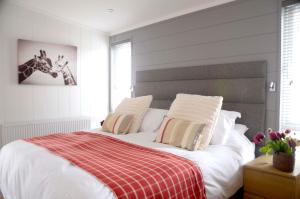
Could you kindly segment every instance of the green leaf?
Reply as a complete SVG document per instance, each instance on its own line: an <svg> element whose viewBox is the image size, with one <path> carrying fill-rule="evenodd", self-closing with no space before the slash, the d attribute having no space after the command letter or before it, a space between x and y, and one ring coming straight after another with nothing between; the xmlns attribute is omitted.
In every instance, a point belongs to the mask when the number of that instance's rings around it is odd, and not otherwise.
<svg viewBox="0 0 300 199"><path fill-rule="evenodd" d="M284 152L288 153L290 150L291 149L287 143L283 143L283 152Z"/></svg>
<svg viewBox="0 0 300 199"><path fill-rule="evenodd" d="M275 152L280 151L281 146L280 148L280 142L276 141L272 141L271 143L270 141L270 147L274 150L272 151L277 151Z"/></svg>
<svg viewBox="0 0 300 199"><path fill-rule="evenodd" d="M264 154L268 153L268 154L272 152L272 148L270 148L270 145L267 145L262 147L258 150L262 153L266 153Z"/></svg>
<svg viewBox="0 0 300 199"><path fill-rule="evenodd" d="M271 149L273 148L269 148L267 152L267 154L271 154L273 150Z"/></svg>

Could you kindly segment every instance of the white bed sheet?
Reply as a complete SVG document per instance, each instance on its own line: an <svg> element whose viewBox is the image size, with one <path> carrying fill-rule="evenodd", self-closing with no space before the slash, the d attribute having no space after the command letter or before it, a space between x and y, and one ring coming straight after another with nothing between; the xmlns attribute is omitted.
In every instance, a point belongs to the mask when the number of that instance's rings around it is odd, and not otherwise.
<svg viewBox="0 0 300 199"><path fill-rule="evenodd" d="M0 158L0 187L5 199L107 199L111 199L115 196L109 188L97 180L94 176L79 168L71 165L69 162L60 157L50 153L45 149L21 140L19 140L8 144L1 149ZM140 133L125 135L114 135L106 133L102 133L125 141L160 150L169 152L186 158L193 161L201 169L203 176L208 199L218 199L230 197L242 186L242 165L254 158L254 145L243 136L234 131L226 145L211 145L206 149L202 151L188 151L168 145L153 142L156 134L144 132ZM101 133L100 131L95 130L91 132Z"/></svg>

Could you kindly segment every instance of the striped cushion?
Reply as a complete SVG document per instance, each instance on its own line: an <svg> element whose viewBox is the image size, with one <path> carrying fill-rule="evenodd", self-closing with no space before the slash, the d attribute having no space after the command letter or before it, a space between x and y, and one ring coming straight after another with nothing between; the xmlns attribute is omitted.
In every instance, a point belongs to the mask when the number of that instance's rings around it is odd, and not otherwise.
<svg viewBox="0 0 300 199"><path fill-rule="evenodd" d="M174 118L191 121L195 122L199 124L206 124L203 130L202 136L199 140L200 144L199 145L199 149L203 149L208 146L213 134L217 118L221 109L223 98L218 96L206 96L186 94L176 94L176 98L173 102L167 115L169 117Z"/></svg>
<svg viewBox="0 0 300 199"><path fill-rule="evenodd" d="M137 133L142 123L144 116L148 110L151 104L152 100L153 97L150 95L146 96L144 96L133 98L125 98L118 106L115 111L115 112L125 114L129 114L133 115L133 122L129 130L129 133Z"/></svg>
<svg viewBox="0 0 300 199"><path fill-rule="evenodd" d="M106 118L103 124L102 129L107 132L110 132L116 134L124 134L128 133L131 125L133 121L133 115L116 113L111 114L111 112Z"/></svg>
<svg viewBox="0 0 300 199"><path fill-rule="evenodd" d="M163 121L158 134L155 141L161 143L169 144L178 147L186 149L192 151L197 150L200 144L199 139L201 139L201 135L203 130L205 126L205 124L200 124L195 122L167 117L163 120Z"/></svg>

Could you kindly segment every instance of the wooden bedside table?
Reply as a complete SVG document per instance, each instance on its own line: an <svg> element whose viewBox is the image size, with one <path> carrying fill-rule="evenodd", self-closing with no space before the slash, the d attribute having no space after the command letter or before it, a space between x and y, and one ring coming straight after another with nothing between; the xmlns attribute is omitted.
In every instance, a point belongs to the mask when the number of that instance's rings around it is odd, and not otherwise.
<svg viewBox="0 0 300 199"><path fill-rule="evenodd" d="M288 173L280 171L272 167L272 155L263 155L259 157L245 165L244 170L244 199L300 199L300 148L298 147L296 152L296 159L295 168L292 173Z"/></svg>

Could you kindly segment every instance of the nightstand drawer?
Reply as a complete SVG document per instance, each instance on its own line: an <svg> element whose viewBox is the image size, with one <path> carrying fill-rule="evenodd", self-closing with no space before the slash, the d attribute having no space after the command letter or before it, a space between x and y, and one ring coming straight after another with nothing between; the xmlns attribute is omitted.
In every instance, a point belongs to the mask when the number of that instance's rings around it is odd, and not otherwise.
<svg viewBox="0 0 300 199"><path fill-rule="evenodd" d="M272 175L265 172L261 172L256 170L249 169L245 169L244 176L244 187L245 191L251 194L252 193L259 196L266 198L273 199L294 199L295 197L295 189L296 183L294 179L292 178L288 178L276 175Z"/></svg>
<svg viewBox="0 0 300 199"><path fill-rule="evenodd" d="M243 199L265 199L263 198L258 196L245 192L244 191Z"/></svg>

